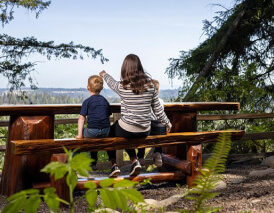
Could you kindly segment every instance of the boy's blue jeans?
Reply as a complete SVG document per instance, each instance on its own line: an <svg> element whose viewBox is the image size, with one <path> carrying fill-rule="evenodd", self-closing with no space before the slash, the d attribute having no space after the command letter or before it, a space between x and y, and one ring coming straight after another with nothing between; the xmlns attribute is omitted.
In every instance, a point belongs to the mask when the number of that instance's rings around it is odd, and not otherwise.
<svg viewBox="0 0 274 213"><path fill-rule="evenodd" d="M108 137L110 129L110 127L105 128L101 129L85 128L83 130L83 137L86 138L101 138ZM98 160L97 151L93 151L95 152L90 152L90 156L93 160L94 158L94 162L92 162L92 165L96 165L96 164Z"/></svg>

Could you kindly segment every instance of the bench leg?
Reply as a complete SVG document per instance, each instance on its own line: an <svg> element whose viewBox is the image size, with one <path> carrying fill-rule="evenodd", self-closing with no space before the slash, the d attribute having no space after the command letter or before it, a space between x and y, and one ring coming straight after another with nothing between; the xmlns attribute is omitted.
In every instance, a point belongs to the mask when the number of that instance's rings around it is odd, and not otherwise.
<svg viewBox="0 0 274 213"><path fill-rule="evenodd" d="M48 116L10 116L8 137L6 147L4 166L1 181L1 186L0 191L2 195L9 196L22 190L25 189L31 188L33 183L38 182L49 181L49 178L47 174L40 172L40 171L45 165L49 163L50 159L50 154L42 154L28 155L18 156L11 154L11 150L10 141L13 140L42 139L49 139L54 137L54 117L50 115Z"/></svg>
<svg viewBox="0 0 274 213"><path fill-rule="evenodd" d="M191 175L188 175L187 178L187 184L190 189L193 185L193 182L197 176L198 174L199 176L198 168L201 169L202 167L202 145L197 145L193 146L189 146L188 148L187 155L187 160L191 162Z"/></svg>
<svg viewBox="0 0 274 213"><path fill-rule="evenodd" d="M50 185L56 189L56 192L59 198L60 198L67 201L68 202L70 202L69 189L69 188L66 183L66 177L60 178L62 179L54 180L54 176L51 176L50 179ZM59 162L66 163L67 161L67 155L63 153L59 154L52 154L51 158L51 162L57 161Z"/></svg>

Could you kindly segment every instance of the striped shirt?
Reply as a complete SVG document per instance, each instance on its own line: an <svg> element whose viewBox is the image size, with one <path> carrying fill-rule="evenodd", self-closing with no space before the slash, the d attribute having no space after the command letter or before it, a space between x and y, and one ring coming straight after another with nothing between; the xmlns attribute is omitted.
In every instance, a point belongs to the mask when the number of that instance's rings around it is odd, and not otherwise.
<svg viewBox="0 0 274 213"><path fill-rule="evenodd" d="M128 89L124 89L120 81L113 80L113 77L106 73L105 73L103 78L109 87L120 96L121 100L121 117L119 121L119 125L125 130L131 132L144 132L150 130L151 122L151 107L158 121L162 123L165 126L171 128L171 124L165 113L162 105L160 104L158 96L157 91L153 86L149 87L149 86L146 87L147 91L143 92L144 93L138 95L133 93L128 85Z"/></svg>

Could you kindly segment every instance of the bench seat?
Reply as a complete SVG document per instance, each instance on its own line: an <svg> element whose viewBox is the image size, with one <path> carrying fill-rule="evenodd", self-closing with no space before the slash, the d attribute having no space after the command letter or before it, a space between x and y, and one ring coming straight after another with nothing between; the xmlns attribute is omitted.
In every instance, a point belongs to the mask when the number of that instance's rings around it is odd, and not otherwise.
<svg viewBox="0 0 274 213"><path fill-rule="evenodd" d="M213 142L217 142L217 138L220 133L231 133L231 140L234 141L240 140L244 133L244 130L220 130L218 131L212 131L190 132L170 133L166 135L159 135L149 136L144 139L132 139L128 140L124 138L120 137L98 138L89 138L77 139L73 138L65 139L44 139L22 140L11 140L11 153L17 155L27 155L45 152L53 154L56 153L64 153L63 146L70 150L78 148L80 149L77 151L98 151L117 150L124 149L145 148L161 146L174 145L178 144L195 145Z"/></svg>
<svg viewBox="0 0 274 213"><path fill-rule="evenodd" d="M244 134L244 130L221 130L217 131L187 132L171 133L164 135L157 135L149 136L144 139L126 139L121 137L97 138L87 138L77 139L73 138L65 139L44 139L22 140L11 140L10 145L11 155L18 157L23 157L27 155L34 156L44 155L46 156L51 155L49 162L56 161L65 163L67 159L63 149L65 147L70 150L78 148L80 152L87 151L100 151L143 148L147 148L151 147L176 145L181 144L186 145L186 154L182 150L182 155L178 158L174 156L163 154L163 165L173 169L170 170L166 173L158 173L142 174L135 177L125 176L120 176L116 178L117 181L125 179L136 181L142 181L149 178L151 182L167 182L171 181L180 182L186 182L190 188L191 187L194 179L199 174L197 168L201 168L202 164L202 151L201 144L205 143L218 142L218 135L222 133L230 133L231 137L231 141L239 141ZM59 197L65 200L69 201L69 190L66 184L65 177L55 181L53 176L51 177L49 182L41 182L43 183L32 182L32 186L35 188L42 189L47 186L51 186L55 188ZM84 184L88 181L94 181L97 185L102 178L96 178L92 179L79 179L75 190L85 190ZM17 168L21 170L25 168Z"/></svg>

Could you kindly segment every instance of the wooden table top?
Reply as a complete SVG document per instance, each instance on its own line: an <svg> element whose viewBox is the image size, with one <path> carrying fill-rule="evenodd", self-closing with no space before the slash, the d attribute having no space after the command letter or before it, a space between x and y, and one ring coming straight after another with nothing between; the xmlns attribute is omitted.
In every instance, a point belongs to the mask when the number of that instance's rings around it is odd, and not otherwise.
<svg viewBox="0 0 274 213"><path fill-rule="evenodd" d="M15 115L43 115L64 114L79 114L81 108L81 104L36 104L31 105L0 105L0 116ZM189 112L201 111L224 110L239 110L241 104L237 102L175 102L173 103L165 103L164 108L165 106L165 111L178 111ZM111 103L111 109L113 113L120 113L120 103Z"/></svg>

